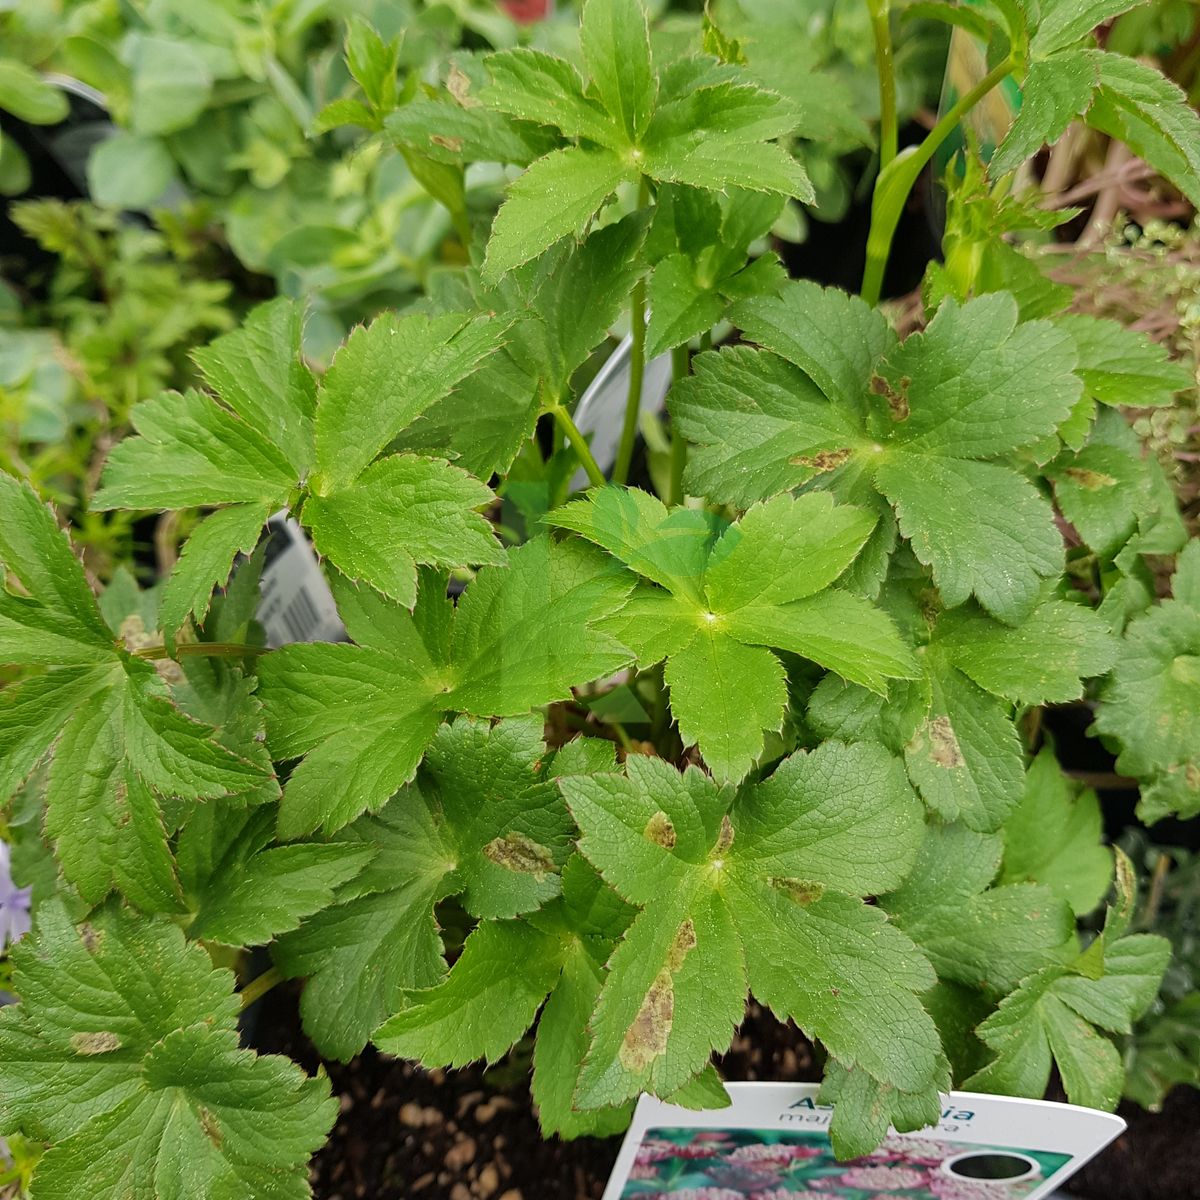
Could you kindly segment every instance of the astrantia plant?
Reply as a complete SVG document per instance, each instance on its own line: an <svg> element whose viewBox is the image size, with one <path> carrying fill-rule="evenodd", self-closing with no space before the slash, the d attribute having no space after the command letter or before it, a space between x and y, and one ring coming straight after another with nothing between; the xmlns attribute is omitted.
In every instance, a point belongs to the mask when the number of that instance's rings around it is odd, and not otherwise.
<svg viewBox="0 0 1200 1200"><path fill-rule="evenodd" d="M1150 69L1097 51L1087 32L1120 4L998 5L992 70L912 154L884 157L864 298L789 282L762 238L786 198L808 193L787 141L800 116L756 78L754 45L734 46L709 25L694 54L656 54L637 0L587 0L578 63L527 48L455 60L446 88L403 99L376 85L370 122L455 172L474 160L523 165L472 264L442 273L419 308L357 327L319 380L302 357L303 310L276 299L196 355L204 388L145 399L107 461L98 508L207 511L160 589L114 586L97 599L53 514L22 481L0 476L0 655L17 680L0 694L0 789L27 815L14 829L36 887L34 931L12 953L17 1005L0 1012L0 1129L46 1143L33 1196L303 1197L305 1160L334 1119L326 1083L237 1046L235 975L261 946L274 965L240 985L243 1007L282 978L301 980L304 1028L327 1059L349 1059L368 1043L434 1067L496 1059L531 1038L534 1098L546 1133L617 1132L642 1091L696 1107L725 1101L715 1066L752 996L820 1046L840 1156L935 1121L951 1085L1040 1096L1055 1064L1072 1101L1112 1107L1123 1089L1118 1036L1153 1000L1170 951L1165 939L1130 931L1131 871L1102 844L1095 796L1077 793L1037 737L1039 706L1099 696L1097 728L1145 784L1148 812L1196 812L1197 563L1194 545L1180 554L1173 599L1156 607L1145 555L1179 552L1181 527L1119 409L1167 403L1188 381L1144 336L1062 312L1067 300L994 235L1038 218L974 160L954 189L947 264L928 273L924 328L902 339L874 305L877 275L906 186L968 108L1009 72L1026 78L1025 106L992 171L1085 111L1192 194L1198 120ZM264 520L283 508L299 519L321 557L348 640L265 649L254 621ZM609 481L573 419L582 382L627 304L633 321L628 409ZM670 454L661 495L629 484L647 348L673 357ZM692 355L725 320L740 329L738 343ZM1068 579L1062 526L1076 535Z"/></svg>

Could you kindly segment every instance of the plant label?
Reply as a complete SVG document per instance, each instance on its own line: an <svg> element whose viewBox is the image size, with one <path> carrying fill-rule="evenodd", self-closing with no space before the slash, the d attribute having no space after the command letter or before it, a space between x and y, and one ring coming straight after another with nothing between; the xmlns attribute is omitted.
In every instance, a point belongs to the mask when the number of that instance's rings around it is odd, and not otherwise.
<svg viewBox="0 0 1200 1200"><path fill-rule="evenodd" d="M817 1102L817 1084L735 1083L726 1086L732 1102L727 1108L699 1113L642 1095L603 1200L666 1200L670 1197L775 1200L818 1196L851 1200L876 1200L883 1195L896 1200L1041 1200L1124 1130L1125 1122L1116 1115L1065 1104L961 1092L946 1094L938 1124L912 1133L892 1133L870 1154L848 1161L836 1160L828 1134L833 1107Z"/></svg>

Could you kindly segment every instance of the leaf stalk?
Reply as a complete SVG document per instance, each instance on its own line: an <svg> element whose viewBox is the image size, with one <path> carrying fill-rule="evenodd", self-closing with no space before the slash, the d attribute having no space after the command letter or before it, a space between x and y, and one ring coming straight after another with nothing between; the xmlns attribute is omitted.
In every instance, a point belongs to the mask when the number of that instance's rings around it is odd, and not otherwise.
<svg viewBox="0 0 1200 1200"><path fill-rule="evenodd" d="M867 258L861 294L863 299L872 306L878 304L882 289L883 278L893 239L905 202L924 168L966 115L996 86L1013 72L1016 62L1010 55L990 71L952 106L916 148L896 157L877 177L873 195L872 218L867 247Z"/></svg>
<svg viewBox="0 0 1200 1200"><path fill-rule="evenodd" d="M612 482L623 485L627 482L637 433L645 366L646 310L646 282L643 274L634 285L631 300L631 350L629 384L621 436L612 474ZM638 209L646 208L649 202L649 185L646 177L642 176L639 184Z"/></svg>
<svg viewBox="0 0 1200 1200"><path fill-rule="evenodd" d="M898 152L898 124L894 54L890 23L890 0L867 0L873 33L880 100L880 170L885 169L895 158Z"/></svg>
<svg viewBox="0 0 1200 1200"><path fill-rule="evenodd" d="M240 990L239 995L241 1011L244 1011L283 980L283 976L278 967L272 966L259 975Z"/></svg>

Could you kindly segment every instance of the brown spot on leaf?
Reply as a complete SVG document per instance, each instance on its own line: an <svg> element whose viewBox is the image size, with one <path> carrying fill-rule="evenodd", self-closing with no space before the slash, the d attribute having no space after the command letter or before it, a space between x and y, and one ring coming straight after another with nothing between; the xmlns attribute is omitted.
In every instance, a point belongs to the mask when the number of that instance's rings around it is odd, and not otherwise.
<svg viewBox="0 0 1200 1200"><path fill-rule="evenodd" d="M71 1049L78 1054L111 1054L115 1050L121 1050L121 1040L115 1033L111 1033L106 1030L102 1030L94 1033L71 1033Z"/></svg>
<svg viewBox="0 0 1200 1200"><path fill-rule="evenodd" d="M823 884L819 882L789 878L774 878L770 880L772 886L788 895L790 899L802 906L806 907L820 899L823 895L825 889Z"/></svg>
<svg viewBox="0 0 1200 1200"><path fill-rule="evenodd" d="M79 926L79 934L86 950L94 954L101 946L103 942L103 935L88 921Z"/></svg>
<svg viewBox="0 0 1200 1200"><path fill-rule="evenodd" d="M519 832L514 831L494 839L483 848L483 853L491 862L508 869L541 877L554 871L555 865L551 852L545 847Z"/></svg>
<svg viewBox="0 0 1200 1200"><path fill-rule="evenodd" d="M457 64L452 64L447 79L447 88L453 98L464 108L480 107L480 102L470 94L471 88L471 83L470 79Z"/></svg>
<svg viewBox="0 0 1200 1200"><path fill-rule="evenodd" d="M204 1134L216 1148L221 1149L224 1137L223 1132L215 1115L206 1107L202 1106L199 1111L199 1121Z"/></svg>
<svg viewBox="0 0 1200 1200"><path fill-rule="evenodd" d="M650 987L633 1023L627 1031L618 1055L621 1065L631 1072L643 1072L654 1060L665 1054L673 1020L674 1001L672 976L669 970L663 969Z"/></svg>
<svg viewBox="0 0 1200 1200"><path fill-rule="evenodd" d="M627 1031L618 1055L620 1063L629 1071L642 1072L656 1059L665 1054L673 1022L674 1008L674 976L681 968L687 956L698 945L694 923L689 917L681 924L668 952L665 966L658 974L646 995L633 1023Z"/></svg>
<svg viewBox="0 0 1200 1200"><path fill-rule="evenodd" d="M872 393L886 399L892 419L898 421L906 420L911 413L907 394L912 382L910 377L905 376L900 379L898 389L893 388L888 380L877 374L873 374L868 387Z"/></svg>
<svg viewBox="0 0 1200 1200"><path fill-rule="evenodd" d="M653 815L647 823L644 832L646 838L668 850L673 849L676 844L676 832L672 822L665 812L660 810Z"/></svg>
<svg viewBox="0 0 1200 1200"><path fill-rule="evenodd" d="M1115 485L1118 481L1113 477L1104 473L1080 467L1070 467L1065 470L1064 474L1075 483L1086 490L1097 490Z"/></svg>
<svg viewBox="0 0 1200 1200"><path fill-rule="evenodd" d="M693 921L689 918L683 922L677 933L668 955L667 969L673 974L678 972L687 956L697 945L697 940Z"/></svg>
<svg viewBox="0 0 1200 1200"><path fill-rule="evenodd" d="M463 144L463 139L458 137L430 134L430 142L456 153L462 150Z"/></svg>
<svg viewBox="0 0 1200 1200"><path fill-rule="evenodd" d="M939 715L927 723L926 731L930 741L930 756L935 764L946 769L954 769L965 765L965 760L949 718L944 715Z"/></svg>
<svg viewBox="0 0 1200 1200"><path fill-rule="evenodd" d="M728 851L733 844L735 836L735 830L727 814L722 817L720 828L714 850L714 854L722 855Z"/></svg>
<svg viewBox="0 0 1200 1200"><path fill-rule="evenodd" d="M820 472L832 471L847 461L853 452L850 447L844 447L837 449L822 451L814 455L803 455L795 456L789 459L790 465L808 467Z"/></svg>
<svg viewBox="0 0 1200 1200"><path fill-rule="evenodd" d="M116 1033L105 1031L75 1033L70 1039L72 1048L77 1055L93 1055L109 1053L119 1049L122 1043L120 1038Z"/></svg>

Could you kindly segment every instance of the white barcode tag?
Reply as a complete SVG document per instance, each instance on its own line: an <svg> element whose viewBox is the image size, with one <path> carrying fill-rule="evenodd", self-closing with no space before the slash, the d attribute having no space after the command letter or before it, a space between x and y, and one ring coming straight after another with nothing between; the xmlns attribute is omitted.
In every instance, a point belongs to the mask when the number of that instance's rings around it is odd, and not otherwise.
<svg viewBox="0 0 1200 1200"><path fill-rule="evenodd" d="M346 640L346 632L338 615L333 596L314 552L302 528L284 513L278 513L268 521L268 538L261 581L262 598L257 611L257 619L264 628L268 646L274 648L297 642L336 642Z"/></svg>

